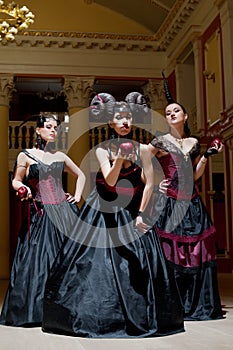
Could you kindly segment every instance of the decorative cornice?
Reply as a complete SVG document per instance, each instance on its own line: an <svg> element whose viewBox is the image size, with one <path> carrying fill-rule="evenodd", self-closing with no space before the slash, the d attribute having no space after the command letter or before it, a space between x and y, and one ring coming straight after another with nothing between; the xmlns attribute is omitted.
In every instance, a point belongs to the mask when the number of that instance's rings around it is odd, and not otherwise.
<svg viewBox="0 0 233 350"><path fill-rule="evenodd" d="M162 4L162 3L155 0L145 0L145 1L150 3L156 7L168 13L170 10L170 8L164 4Z"/></svg>
<svg viewBox="0 0 233 350"><path fill-rule="evenodd" d="M105 33L95 33L89 32L85 33L77 32L67 32L27 31L22 35L18 35L14 43L12 43L5 41L0 42L4 46L12 46L16 45L21 47L28 44L32 47L39 47L43 46L48 48L52 48L56 47L60 48L83 49L90 49L126 51L158 51L158 44L154 36L150 35L133 35Z"/></svg>
<svg viewBox="0 0 233 350"><path fill-rule="evenodd" d="M159 43L158 51L165 51L174 39L178 33L184 26L192 14L199 4L201 0L178 0L174 6L158 31L155 35L156 39Z"/></svg>
<svg viewBox="0 0 233 350"><path fill-rule="evenodd" d="M103 33L93 32L69 32L47 31L27 31L22 35L18 35L14 43L3 40L0 45L6 46L15 45L20 47L28 44L32 47L39 47L43 46L47 48L52 48L56 47L61 48L82 49L90 49L126 51L143 51L147 52L156 51L165 51L169 46L180 31L184 26L200 2L200 0L177 0L166 19L158 31L154 35L132 34Z"/></svg>
<svg viewBox="0 0 233 350"><path fill-rule="evenodd" d="M154 36L153 35L131 34L123 34L111 33L85 32L55 32L49 31L51 32L41 31L28 31L23 34L26 36L30 35L33 36L51 36L56 37L77 38L81 38L98 39L102 39L109 40L107 39L118 40L125 40L142 41L140 40L149 41L154 41L156 40Z"/></svg>

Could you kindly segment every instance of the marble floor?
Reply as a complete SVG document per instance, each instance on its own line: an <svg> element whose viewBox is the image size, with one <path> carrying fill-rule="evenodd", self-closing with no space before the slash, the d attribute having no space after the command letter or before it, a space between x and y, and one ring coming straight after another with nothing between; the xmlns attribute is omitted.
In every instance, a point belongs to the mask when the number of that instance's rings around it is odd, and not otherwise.
<svg viewBox="0 0 233 350"><path fill-rule="evenodd" d="M0 349L3 350L120 350L188 350L222 350L233 349L233 274L219 275L219 282L221 297L225 318L221 320L197 322L190 321L185 323L186 332L174 335L159 338L135 339L88 339L57 335L43 333L40 328L28 328L0 326ZM0 308L6 289L6 281L0 281Z"/></svg>

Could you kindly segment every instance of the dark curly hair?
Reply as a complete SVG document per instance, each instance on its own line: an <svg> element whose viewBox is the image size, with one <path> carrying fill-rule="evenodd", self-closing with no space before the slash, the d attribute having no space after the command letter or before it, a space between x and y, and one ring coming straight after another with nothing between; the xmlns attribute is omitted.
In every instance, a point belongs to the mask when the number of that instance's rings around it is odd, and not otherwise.
<svg viewBox="0 0 233 350"><path fill-rule="evenodd" d="M37 127L42 128L44 127L44 123L49 120L51 119L57 122L57 126L61 125L60 124L60 121L54 113L50 112L41 112L37 117ZM46 141L42 138L40 137L42 136L36 133L36 139L35 146L36 148L44 150L46 145ZM55 147L51 147L51 149L53 148Z"/></svg>
<svg viewBox="0 0 233 350"><path fill-rule="evenodd" d="M144 115L149 114L150 108L147 100L145 96L138 92L131 92L126 96L125 101L116 101L112 95L108 93L100 93L95 96L92 100L89 108L91 114L95 120L106 120L104 121L112 120L114 115L116 111L123 112L131 112L134 119L137 114Z"/></svg>

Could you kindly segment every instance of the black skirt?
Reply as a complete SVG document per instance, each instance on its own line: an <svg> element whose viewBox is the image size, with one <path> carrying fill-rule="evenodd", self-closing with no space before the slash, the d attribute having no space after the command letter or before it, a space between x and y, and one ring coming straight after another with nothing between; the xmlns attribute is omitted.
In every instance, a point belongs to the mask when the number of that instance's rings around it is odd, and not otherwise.
<svg viewBox="0 0 233 350"><path fill-rule="evenodd" d="M152 229L143 235L134 229L134 222L130 212L125 208L102 201L98 193L94 190L83 207L76 226L69 239L65 241L56 259L47 281L45 290L43 320L42 326L44 331L83 337L101 338L152 337L168 335L184 331L183 316L183 311L174 276L167 267L157 233Z"/></svg>

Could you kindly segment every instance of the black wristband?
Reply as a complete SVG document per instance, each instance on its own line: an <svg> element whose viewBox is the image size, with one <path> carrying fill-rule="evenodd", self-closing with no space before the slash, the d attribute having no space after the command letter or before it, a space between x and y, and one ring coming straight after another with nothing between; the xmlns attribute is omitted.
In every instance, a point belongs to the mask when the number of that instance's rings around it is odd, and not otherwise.
<svg viewBox="0 0 233 350"><path fill-rule="evenodd" d="M218 150L216 148L212 147L210 148L209 148L205 151L203 155L206 159L213 155L218 153Z"/></svg>
<svg viewBox="0 0 233 350"><path fill-rule="evenodd" d="M137 217L138 216L142 216L143 211L142 213L142 211L138 211Z"/></svg>

